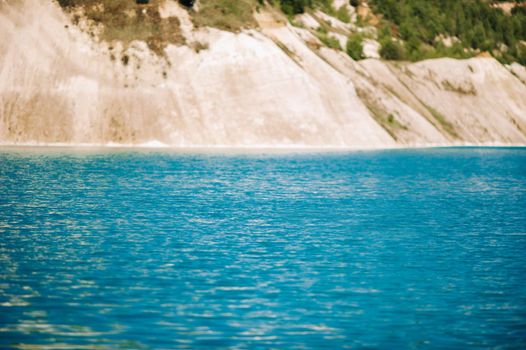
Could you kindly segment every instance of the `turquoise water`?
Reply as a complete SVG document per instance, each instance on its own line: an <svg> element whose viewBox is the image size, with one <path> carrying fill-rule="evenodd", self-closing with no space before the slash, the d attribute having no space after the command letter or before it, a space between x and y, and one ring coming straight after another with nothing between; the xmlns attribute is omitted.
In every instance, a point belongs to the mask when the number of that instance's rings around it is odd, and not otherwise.
<svg viewBox="0 0 526 350"><path fill-rule="evenodd" d="M214 348L435 349L517 349L526 348L526 149L448 149L317 154L232 155L126 151L4 150L0 152L0 348L118 348L133 349Z"/></svg>

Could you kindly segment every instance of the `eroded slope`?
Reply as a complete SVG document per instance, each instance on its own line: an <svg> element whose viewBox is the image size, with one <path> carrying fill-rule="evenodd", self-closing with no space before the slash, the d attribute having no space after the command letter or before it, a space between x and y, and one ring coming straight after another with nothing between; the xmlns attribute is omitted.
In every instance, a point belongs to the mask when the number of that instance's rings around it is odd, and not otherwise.
<svg viewBox="0 0 526 350"><path fill-rule="evenodd" d="M293 27L271 8L263 8L254 14L255 28L234 33L196 26L189 13L173 0L159 1L159 10L151 15L153 19L177 25L176 38L155 45L145 40L100 40L103 34L89 23L63 12L57 3L23 0L16 3L0 2L0 143L9 144L46 143L89 144L118 143L136 145L155 141L174 146L196 146L273 147L294 146L367 148L406 145L473 143L525 143L526 86L496 61L489 59L473 59L469 61L432 60L414 64L390 64L377 60L355 62L343 53L328 48L310 30Z"/></svg>

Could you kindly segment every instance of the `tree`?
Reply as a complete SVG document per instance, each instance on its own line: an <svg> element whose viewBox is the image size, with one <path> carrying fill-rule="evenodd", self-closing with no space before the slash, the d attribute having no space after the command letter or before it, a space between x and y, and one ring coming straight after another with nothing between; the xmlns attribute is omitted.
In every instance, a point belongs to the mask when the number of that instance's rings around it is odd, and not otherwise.
<svg viewBox="0 0 526 350"><path fill-rule="evenodd" d="M471 46L476 49L481 49L486 41L486 34L483 25L480 23L473 28L473 34L471 38Z"/></svg>
<svg viewBox="0 0 526 350"><path fill-rule="evenodd" d="M293 15L302 13L305 11L305 7L310 6L312 6L312 0L280 0L280 5L283 12L288 15Z"/></svg>
<svg viewBox="0 0 526 350"><path fill-rule="evenodd" d="M191 8L191 6L192 8L195 2L195 0L179 0L179 1L183 6Z"/></svg>

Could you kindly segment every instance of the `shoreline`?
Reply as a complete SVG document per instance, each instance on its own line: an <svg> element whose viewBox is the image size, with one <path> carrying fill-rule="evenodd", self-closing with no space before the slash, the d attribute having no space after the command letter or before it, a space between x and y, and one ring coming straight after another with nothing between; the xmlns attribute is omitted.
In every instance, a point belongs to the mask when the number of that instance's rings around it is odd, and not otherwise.
<svg viewBox="0 0 526 350"><path fill-rule="evenodd" d="M139 144L124 144L112 143L102 144L80 143L0 143L0 152L7 150L34 150L39 149L43 150L92 151L110 152L115 151L156 151L186 154L294 154L324 153L326 154L358 152L409 150L452 149L467 149L471 148L480 149L504 149L508 148L519 149L526 149L526 144L499 143L497 142L475 143L460 142L456 143L442 144L390 145L383 145L366 147L356 146L323 146L301 145L240 145L236 146L228 145L206 145L184 146L174 146L165 144L158 142L151 142Z"/></svg>

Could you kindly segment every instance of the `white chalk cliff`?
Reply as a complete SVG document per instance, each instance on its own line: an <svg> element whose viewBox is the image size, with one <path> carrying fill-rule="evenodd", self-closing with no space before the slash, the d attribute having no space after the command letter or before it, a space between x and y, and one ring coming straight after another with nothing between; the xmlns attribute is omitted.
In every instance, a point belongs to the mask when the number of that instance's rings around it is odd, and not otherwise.
<svg viewBox="0 0 526 350"><path fill-rule="evenodd" d="M0 1L0 144L114 144L135 145L156 142L176 147L287 147L291 146L361 148L431 145L480 144L526 144L526 89L524 67L516 65L508 69L492 58L476 58L467 60L437 59L414 63L395 63L372 59L356 62L342 52L323 47L309 31L273 19L272 14L263 11L255 15L260 27L236 34L209 28L195 29L184 10L172 0L168 0L164 15L177 16L187 39L206 43L207 48L197 51L189 46L168 45L164 58L150 52L145 43L137 41L126 51L129 61L124 65L120 59L111 59L107 45L92 38L72 22L56 2L49 0Z"/></svg>

